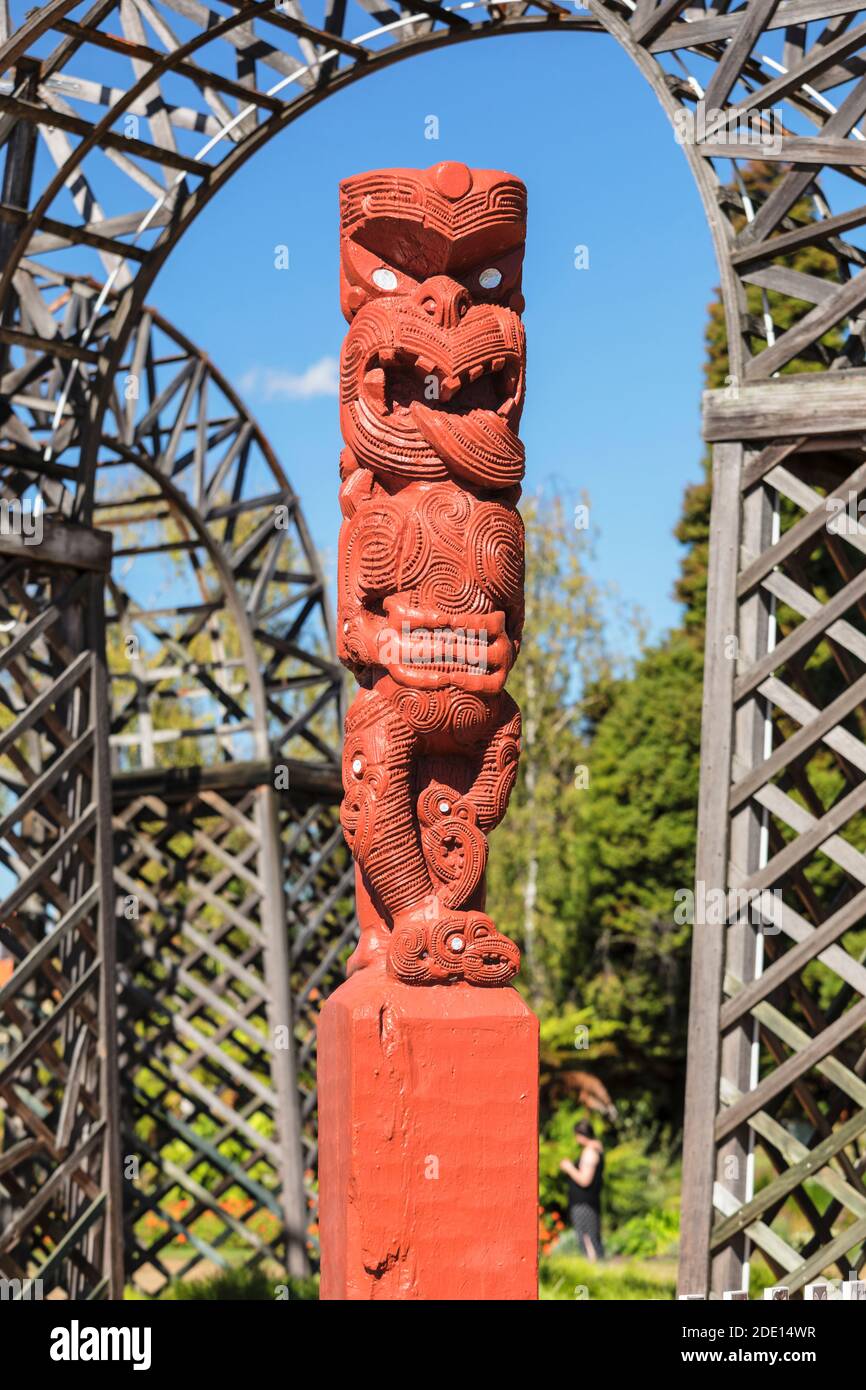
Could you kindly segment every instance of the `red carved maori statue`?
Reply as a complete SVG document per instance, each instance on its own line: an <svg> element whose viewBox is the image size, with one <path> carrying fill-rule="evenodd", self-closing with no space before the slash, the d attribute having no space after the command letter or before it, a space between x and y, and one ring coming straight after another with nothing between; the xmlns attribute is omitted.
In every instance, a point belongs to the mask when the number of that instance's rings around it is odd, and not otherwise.
<svg viewBox="0 0 866 1390"><path fill-rule="evenodd" d="M518 433L526 374L521 275L526 223L526 188L513 176L445 162L427 171L392 170L356 175L341 186L341 305L350 324L341 359L342 480L338 628L338 653L362 686L347 716L342 824L357 864L361 940L349 970L368 965L383 951L392 974L403 981L504 985L519 969L519 949L483 913L488 835L504 815L517 772L521 715L503 686L519 650L523 616L523 527L517 508L525 455Z"/></svg>
<svg viewBox="0 0 866 1390"><path fill-rule="evenodd" d="M537 1298L537 1020L510 983L519 967L519 951L484 912L487 837L504 815L517 773L521 716L504 683L519 651L523 618L524 535L517 507L525 456L517 433L526 383L521 278L526 222L526 188L511 175L444 162L428 170L384 170L351 177L341 185L341 303L349 324L341 359L342 476L338 616L339 654L360 685L345 722L342 824L355 859L360 938L345 981L325 1002L318 1025L321 1299L528 1300Z"/></svg>

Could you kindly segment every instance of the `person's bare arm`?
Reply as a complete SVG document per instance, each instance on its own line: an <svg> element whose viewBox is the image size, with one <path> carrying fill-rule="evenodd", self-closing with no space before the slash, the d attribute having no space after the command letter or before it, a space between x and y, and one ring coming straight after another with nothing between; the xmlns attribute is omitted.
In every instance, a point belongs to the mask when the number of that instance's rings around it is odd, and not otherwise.
<svg viewBox="0 0 866 1390"><path fill-rule="evenodd" d="M589 1187L598 1164L598 1154L595 1148L583 1148L577 1167L569 1159L564 1159L560 1165L561 1170L567 1173L579 1187Z"/></svg>

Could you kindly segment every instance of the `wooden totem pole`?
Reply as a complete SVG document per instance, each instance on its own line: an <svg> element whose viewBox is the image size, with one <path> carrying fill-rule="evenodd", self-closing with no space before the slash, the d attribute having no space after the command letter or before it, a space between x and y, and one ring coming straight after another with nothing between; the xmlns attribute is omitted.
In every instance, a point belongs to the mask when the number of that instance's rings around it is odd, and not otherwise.
<svg viewBox="0 0 866 1390"><path fill-rule="evenodd" d="M484 913L487 836L504 815L517 772L521 714L503 686L519 650L523 616L524 529L517 509L525 454L517 433L526 383L521 281L526 222L526 187L511 175L444 162L429 170L384 170L353 176L341 185L341 304L349 325L341 360L342 487L338 616L339 654L361 685L346 720L342 825L355 859L360 938L345 981L323 1008L319 1030L321 1297L327 1299L533 1299L537 1297L537 1021L510 984L519 967L519 950Z"/></svg>

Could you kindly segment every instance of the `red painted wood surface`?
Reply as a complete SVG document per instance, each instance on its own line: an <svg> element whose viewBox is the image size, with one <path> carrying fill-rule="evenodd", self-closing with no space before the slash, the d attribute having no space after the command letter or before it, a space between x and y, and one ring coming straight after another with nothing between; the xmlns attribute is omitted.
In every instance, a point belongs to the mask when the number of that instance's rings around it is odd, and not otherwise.
<svg viewBox="0 0 866 1390"><path fill-rule="evenodd" d="M410 982L504 984L518 972L519 952L483 911L488 834L503 817L517 774L521 715L503 686L519 650L523 620L524 536L518 506L525 451L517 433L526 383L521 284L527 196L522 182L508 174L445 163L425 171L398 169L359 174L341 184L341 302L350 326L342 348L340 414L343 438L337 629L339 655L362 685L348 713L344 746L342 824L359 869L361 942L352 966L363 967L382 949L394 976Z"/></svg>
<svg viewBox="0 0 866 1390"><path fill-rule="evenodd" d="M358 971L326 1001L319 1026L319 1070L321 1298L328 1300L533 1300L537 1298L537 1110L538 1024L513 987L488 991L465 984L427 990L392 979L382 970Z"/></svg>
<svg viewBox="0 0 866 1390"><path fill-rule="evenodd" d="M356 862L360 943L349 964L350 979L327 1001L318 1030L322 1298L333 1299L533 1299L537 1297L537 1022L509 983L519 968L519 951L484 911L488 836L503 817L517 774L521 713L503 687L520 648L524 611L524 534L517 506L525 456L518 432L526 382L521 283L527 191L512 175L445 162L425 171L397 169L357 175L341 185L341 303L349 325L341 356L340 416L343 439L338 592L338 652L361 686L348 712L344 745L342 826Z"/></svg>

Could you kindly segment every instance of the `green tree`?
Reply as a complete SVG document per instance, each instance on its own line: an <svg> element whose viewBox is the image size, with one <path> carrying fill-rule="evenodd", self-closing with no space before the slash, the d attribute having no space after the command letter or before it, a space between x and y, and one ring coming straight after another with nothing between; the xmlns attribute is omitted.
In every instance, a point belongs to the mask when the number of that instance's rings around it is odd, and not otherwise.
<svg viewBox="0 0 866 1390"><path fill-rule="evenodd" d="M586 890L580 846L580 800L588 753L586 728L610 674L603 639L603 599L588 573L586 532L577 529L559 500L539 494L525 498L521 507L527 534L526 637L508 687L522 711L522 747L519 776L506 819L493 836L488 884L491 916L519 944L523 953L521 981L537 1011L544 1013L560 1006L570 992L570 981L577 963L578 924L586 908Z"/></svg>
<svg viewBox="0 0 866 1390"><path fill-rule="evenodd" d="M588 907L583 929L592 944L591 962L581 986L581 998L600 1018L623 1025L618 1038L621 1063L607 1081L618 1103L617 1087L653 1092L656 1109L670 1117L675 1114L686 1028L688 928L674 924L674 891L691 883L693 876L701 710L701 655L684 633L678 631L662 644L645 652L630 677L618 684L610 708L597 727L589 758L590 780L583 807L585 826L582 849L585 858Z"/></svg>
<svg viewBox="0 0 866 1390"><path fill-rule="evenodd" d="M683 606L682 625L643 653L630 676L612 688L609 707L595 729L589 758L591 778L584 809L588 829L583 838L589 889L588 913L581 930L592 941L592 965L579 990L580 1000L606 1020L620 1020L619 1053L626 1065L617 1078L629 1086L643 1061L644 1082L667 1117L677 1117L684 1063L688 997L689 929L674 924L674 892L693 884L700 743L702 668L710 530L711 480L708 453L702 459L702 478L686 487L675 534L684 547L675 591ZM730 381L724 313L718 292L709 306L705 334L705 385L715 390ZM769 310L779 331L789 328L811 307L752 286L747 291L747 308L756 322ZM739 223L746 223L746 200L756 209L771 191L778 172L758 162L746 171L743 187L728 194L740 206ZM785 259L793 270L837 279L836 259L827 251L809 247ZM818 370L838 348L838 336L830 334L812 358L791 362L787 371ZM790 212L789 225L803 224L814 214L805 199ZM777 617L784 631L786 616L781 606ZM783 530L791 520L782 506Z"/></svg>

